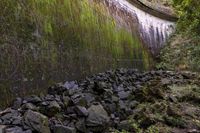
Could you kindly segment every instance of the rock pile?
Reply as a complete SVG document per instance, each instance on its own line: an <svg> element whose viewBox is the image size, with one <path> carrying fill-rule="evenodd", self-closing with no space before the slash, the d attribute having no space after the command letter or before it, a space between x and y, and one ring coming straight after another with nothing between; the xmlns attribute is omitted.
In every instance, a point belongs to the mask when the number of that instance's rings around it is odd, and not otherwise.
<svg viewBox="0 0 200 133"><path fill-rule="evenodd" d="M189 73L178 73L162 71L139 72L139 71L132 69L116 69L118 70L109 71L92 76L83 80L67 82L63 84L57 84L48 89L48 93L44 96L35 96L35 95L23 98L18 98L14 101L13 105L0 113L0 132L7 133L81 133L103 133L112 132L111 129L124 130L135 132L136 129L130 127L130 116L134 117L133 119L137 120L136 114L138 113L137 106L144 102L155 102L164 99L175 103L178 99L170 94L167 85L174 84L184 84L199 81L195 79L196 75ZM145 128L156 122L156 121L146 118L140 125Z"/></svg>

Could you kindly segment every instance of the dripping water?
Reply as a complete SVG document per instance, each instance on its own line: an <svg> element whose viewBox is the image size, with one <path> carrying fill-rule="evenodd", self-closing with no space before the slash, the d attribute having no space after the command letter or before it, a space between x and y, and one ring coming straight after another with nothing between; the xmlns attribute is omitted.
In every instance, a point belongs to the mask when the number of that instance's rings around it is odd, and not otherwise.
<svg viewBox="0 0 200 133"><path fill-rule="evenodd" d="M131 32L137 32L144 43L148 48L154 55L158 53L161 47L162 48L163 47L166 41L174 31L175 29L175 22L174 22L167 20L162 19L154 16L149 13L142 10L136 7L130 3L126 0L104 0L103 2L107 7L109 11L114 18L118 24L126 28L127 30L131 30Z"/></svg>

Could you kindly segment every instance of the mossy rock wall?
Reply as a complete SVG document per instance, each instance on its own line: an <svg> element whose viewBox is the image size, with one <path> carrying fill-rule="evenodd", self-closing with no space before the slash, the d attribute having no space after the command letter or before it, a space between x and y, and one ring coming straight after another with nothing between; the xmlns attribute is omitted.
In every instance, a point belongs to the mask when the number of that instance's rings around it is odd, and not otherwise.
<svg viewBox="0 0 200 133"><path fill-rule="evenodd" d="M149 56L146 50L142 47L140 39L136 36L129 33L122 29L116 28L116 23L108 14L104 7L101 5L90 3L86 0L14 0L2 0L0 4L1 11L0 14L0 35L0 89L1 93L0 97L2 99L0 105L7 105L15 96L45 92L45 88L56 82L75 79L79 79L88 75L109 69L119 67L127 67L145 69L149 68Z"/></svg>

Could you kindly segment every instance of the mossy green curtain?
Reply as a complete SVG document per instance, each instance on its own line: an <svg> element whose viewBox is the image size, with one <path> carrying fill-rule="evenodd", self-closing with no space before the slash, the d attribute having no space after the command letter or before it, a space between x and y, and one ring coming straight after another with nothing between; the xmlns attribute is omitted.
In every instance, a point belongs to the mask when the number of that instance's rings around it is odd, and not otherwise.
<svg viewBox="0 0 200 133"><path fill-rule="evenodd" d="M0 85L1 89L6 90L19 85L23 88L39 87L41 83L47 84L48 86L53 82L70 79L76 75L80 76L89 73L95 73L109 68L124 67L128 67L134 60L141 62L143 68L147 68L149 63L148 53L144 50L138 37L116 26L115 22L109 15L108 11L100 4L91 3L87 0L1 0L0 5L1 12L0 13L0 49L1 53L0 60L0 72L1 70L0 79L1 83ZM121 61L120 66L118 61ZM28 84L28 87L24 84Z"/></svg>

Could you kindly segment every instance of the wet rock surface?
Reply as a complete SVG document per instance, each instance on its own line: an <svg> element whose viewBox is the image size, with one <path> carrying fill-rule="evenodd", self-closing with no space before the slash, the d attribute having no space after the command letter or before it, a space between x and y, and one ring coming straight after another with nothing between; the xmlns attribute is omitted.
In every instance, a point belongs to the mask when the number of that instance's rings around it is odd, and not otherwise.
<svg viewBox="0 0 200 133"><path fill-rule="evenodd" d="M51 87L48 89L48 93L44 96L33 96L22 98L18 98L13 102L13 106L5 110L0 112L0 129L5 133L105 133L114 132L125 130L129 132L145 132L149 130L156 131L169 130L171 132L183 132L200 131L200 110L199 106L200 102L200 82L197 74L189 73L178 73L167 71L156 71L142 72L132 69L118 69L94 75L83 80L61 83ZM187 86L184 90L183 86Z"/></svg>

